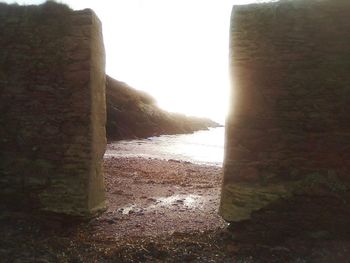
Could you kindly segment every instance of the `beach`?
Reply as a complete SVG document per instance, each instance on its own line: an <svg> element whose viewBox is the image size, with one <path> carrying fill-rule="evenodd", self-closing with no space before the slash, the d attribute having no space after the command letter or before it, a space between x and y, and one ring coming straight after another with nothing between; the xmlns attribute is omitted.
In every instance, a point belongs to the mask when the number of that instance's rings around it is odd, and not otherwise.
<svg viewBox="0 0 350 263"><path fill-rule="evenodd" d="M91 224L95 224L96 232L120 239L127 236L158 236L176 232L207 231L225 227L226 224L218 214L220 191L222 176L222 167L200 165L174 160L136 158L109 158L104 160L105 180L108 204L108 210Z"/></svg>
<svg viewBox="0 0 350 263"><path fill-rule="evenodd" d="M218 214L218 210L222 177L222 168L217 166L200 165L176 160L164 160L135 157L131 158L113 157L104 159L104 171L108 209L98 217L86 221L66 219L53 214L34 214L29 217L17 211L4 212L0 216L0 250L1 262L41 263L56 262L62 263L71 262L91 263L122 262L249 262L347 262L350 249L346 228L348 221L339 217L336 223L337 228L332 232L325 231L321 224L316 225L316 231L303 231L303 219L298 217L298 213L285 213L289 220L281 221L280 216L275 213L268 212L262 215L254 215L252 220L228 225ZM332 207L325 207L326 215L332 216Z"/></svg>

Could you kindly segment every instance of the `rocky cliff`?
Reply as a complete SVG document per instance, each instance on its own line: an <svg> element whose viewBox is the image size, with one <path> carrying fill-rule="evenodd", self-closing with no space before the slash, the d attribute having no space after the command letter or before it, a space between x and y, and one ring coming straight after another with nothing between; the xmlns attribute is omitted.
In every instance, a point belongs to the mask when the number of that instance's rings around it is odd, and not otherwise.
<svg viewBox="0 0 350 263"><path fill-rule="evenodd" d="M108 140L113 140L137 138L143 138L165 134L172 134L191 133L198 130L204 130L210 127L219 127L218 123L206 118L190 117L180 114L168 112L159 108L154 98L148 94L142 91L136 90L124 83L107 76L106 87L107 117L107 125L106 127Z"/></svg>

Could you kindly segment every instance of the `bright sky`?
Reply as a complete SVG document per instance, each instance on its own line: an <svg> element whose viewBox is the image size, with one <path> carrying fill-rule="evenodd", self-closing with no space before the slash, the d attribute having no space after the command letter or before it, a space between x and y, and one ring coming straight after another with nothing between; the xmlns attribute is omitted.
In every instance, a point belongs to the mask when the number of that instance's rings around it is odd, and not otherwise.
<svg viewBox="0 0 350 263"><path fill-rule="evenodd" d="M242 4L256 1L250 0L97 0L59 0L74 9L92 8L97 14L102 22L107 63L106 68L107 73L114 78L127 83L136 89L145 90L156 98L160 107L170 111L183 113L190 115L209 117L223 123L227 109L229 94L228 59L229 31L229 24L231 9L234 4ZM12 1L6 0L7 3L16 2L20 4L39 4L45 1L39 0Z"/></svg>

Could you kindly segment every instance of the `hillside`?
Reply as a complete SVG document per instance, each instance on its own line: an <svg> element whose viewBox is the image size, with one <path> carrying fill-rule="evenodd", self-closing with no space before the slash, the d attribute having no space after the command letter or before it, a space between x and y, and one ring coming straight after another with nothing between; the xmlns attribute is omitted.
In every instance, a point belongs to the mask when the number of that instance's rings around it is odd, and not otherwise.
<svg viewBox="0 0 350 263"><path fill-rule="evenodd" d="M204 130L210 127L217 127L221 125L207 118L190 117L180 114L167 112L158 107L154 98L145 92L134 89L126 84L107 76L106 85L107 119L107 123L106 127L108 140L114 140L138 138L143 138L165 134L176 134L191 133L198 130Z"/></svg>

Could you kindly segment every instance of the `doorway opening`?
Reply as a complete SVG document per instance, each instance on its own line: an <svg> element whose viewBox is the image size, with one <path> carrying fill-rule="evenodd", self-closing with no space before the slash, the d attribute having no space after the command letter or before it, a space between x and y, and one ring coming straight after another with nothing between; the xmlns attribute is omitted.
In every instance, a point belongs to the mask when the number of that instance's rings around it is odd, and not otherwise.
<svg viewBox="0 0 350 263"><path fill-rule="evenodd" d="M117 236L128 232L154 234L198 229L207 230L225 225L218 213L222 174L222 166L224 146L224 128L200 120L196 124L194 118L179 115L206 116L223 126L229 98L228 54L229 24L232 3L226 2L222 4L197 1L186 4L170 1L165 4L161 1L147 2L135 1L129 4L117 4L118 8L108 9L97 6L93 8L102 21L107 62L107 92L107 132L110 136L104 159L104 169L107 194L108 210L103 217L109 228L114 228ZM207 19L213 16L217 19Z"/></svg>

